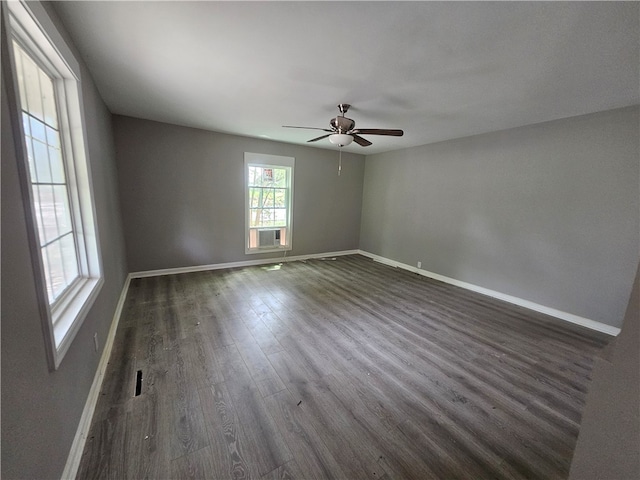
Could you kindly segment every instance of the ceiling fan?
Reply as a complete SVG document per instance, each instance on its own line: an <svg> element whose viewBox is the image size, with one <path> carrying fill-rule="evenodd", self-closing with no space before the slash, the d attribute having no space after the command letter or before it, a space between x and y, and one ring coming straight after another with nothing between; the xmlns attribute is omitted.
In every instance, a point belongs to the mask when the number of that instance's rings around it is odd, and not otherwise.
<svg viewBox="0 0 640 480"><path fill-rule="evenodd" d="M395 129L355 129L355 121L344 116L347 112L351 105L347 104L339 104L338 108L341 114L330 120L331 129L312 127L288 126L282 126L285 128L296 128L322 130L329 133L310 140L307 142L313 142L327 138L329 138L330 142L341 147L349 145L354 141L359 145L365 147L373 144L371 142L360 136L361 135L403 136L403 130Z"/></svg>

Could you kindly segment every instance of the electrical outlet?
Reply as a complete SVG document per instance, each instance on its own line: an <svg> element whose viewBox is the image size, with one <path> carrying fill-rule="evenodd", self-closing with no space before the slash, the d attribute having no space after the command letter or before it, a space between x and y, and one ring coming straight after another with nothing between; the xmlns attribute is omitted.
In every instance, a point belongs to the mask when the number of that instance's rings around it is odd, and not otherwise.
<svg viewBox="0 0 640 480"><path fill-rule="evenodd" d="M418 261L417 264L417 268L421 268L421 261Z"/></svg>
<svg viewBox="0 0 640 480"><path fill-rule="evenodd" d="M93 336L94 342L95 350L97 353L99 349L98 336L97 338L97 333L94 333L94 338Z"/></svg>

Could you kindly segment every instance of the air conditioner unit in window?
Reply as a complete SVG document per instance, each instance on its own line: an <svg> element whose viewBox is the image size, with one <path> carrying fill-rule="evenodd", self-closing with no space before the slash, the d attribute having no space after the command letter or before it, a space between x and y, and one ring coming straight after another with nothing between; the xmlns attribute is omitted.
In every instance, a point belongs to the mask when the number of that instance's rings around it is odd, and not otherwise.
<svg viewBox="0 0 640 480"><path fill-rule="evenodd" d="M281 236L280 233L280 229L272 229L268 230L258 230L258 248L271 247L276 247L280 246L280 240Z"/></svg>

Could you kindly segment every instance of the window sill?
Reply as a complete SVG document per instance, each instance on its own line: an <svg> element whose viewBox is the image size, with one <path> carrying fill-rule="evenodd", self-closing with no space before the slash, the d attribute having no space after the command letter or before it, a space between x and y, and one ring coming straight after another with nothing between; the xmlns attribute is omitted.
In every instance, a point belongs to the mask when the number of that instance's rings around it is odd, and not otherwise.
<svg viewBox="0 0 640 480"><path fill-rule="evenodd" d="M251 249L246 249L245 252L247 254L256 254L267 253L280 252L284 252L292 250L292 246L283 246L279 247L267 247Z"/></svg>
<svg viewBox="0 0 640 480"><path fill-rule="evenodd" d="M88 312L93 305L104 283L104 279L102 277L85 279L77 284L73 292L70 292L69 299L52 313L52 319L55 347L54 345L55 368L57 369L81 326Z"/></svg>

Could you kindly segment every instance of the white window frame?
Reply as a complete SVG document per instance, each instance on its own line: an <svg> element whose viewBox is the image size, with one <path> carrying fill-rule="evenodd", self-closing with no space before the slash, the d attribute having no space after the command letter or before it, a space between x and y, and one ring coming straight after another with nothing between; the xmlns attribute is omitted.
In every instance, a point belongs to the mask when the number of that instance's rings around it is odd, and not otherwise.
<svg viewBox="0 0 640 480"><path fill-rule="evenodd" d="M245 152L244 155L244 184L245 206L245 254L251 254L288 251L292 249L293 241L293 208L294 186L294 176L295 158L291 157ZM287 216L287 234L286 236L287 244L271 247L264 247L250 248L250 205L249 182L249 166L253 166L279 168L290 168Z"/></svg>
<svg viewBox="0 0 640 480"><path fill-rule="evenodd" d="M97 228L82 97L80 65L43 7L40 3L11 0L2 4L5 26L2 41L8 47L3 47L3 58L8 58L9 66L4 59L2 68L10 68L12 85L7 85L18 163L31 255L49 366L53 370L58 368L104 284L102 262ZM49 304L31 184L16 72L16 66L13 49L14 38L47 74L53 78L58 110L60 137L67 176L73 226L78 252L80 276L60 298Z"/></svg>

